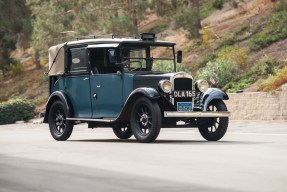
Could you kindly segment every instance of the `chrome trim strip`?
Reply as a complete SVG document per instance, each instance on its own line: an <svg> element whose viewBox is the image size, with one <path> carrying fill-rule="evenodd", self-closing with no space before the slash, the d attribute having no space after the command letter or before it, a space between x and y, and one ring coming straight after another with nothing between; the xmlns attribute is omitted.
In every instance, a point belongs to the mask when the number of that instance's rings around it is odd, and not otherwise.
<svg viewBox="0 0 287 192"><path fill-rule="evenodd" d="M170 111L164 111L164 117L228 117L230 116L230 112L200 112L186 112Z"/></svg>
<svg viewBox="0 0 287 192"><path fill-rule="evenodd" d="M104 122L111 123L115 121L117 119L93 119L79 118L66 118L66 120L81 121L87 121L100 122Z"/></svg>

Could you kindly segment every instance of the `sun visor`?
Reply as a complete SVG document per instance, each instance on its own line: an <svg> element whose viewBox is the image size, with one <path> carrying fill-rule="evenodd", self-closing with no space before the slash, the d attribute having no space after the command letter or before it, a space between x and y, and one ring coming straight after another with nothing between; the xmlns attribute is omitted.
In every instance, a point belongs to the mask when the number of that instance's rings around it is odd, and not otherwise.
<svg viewBox="0 0 287 192"><path fill-rule="evenodd" d="M49 48L49 71L50 71L48 75L51 76L64 74L64 52L65 52L64 48L64 44L60 44L53 46ZM54 64L53 65L54 58L55 60Z"/></svg>

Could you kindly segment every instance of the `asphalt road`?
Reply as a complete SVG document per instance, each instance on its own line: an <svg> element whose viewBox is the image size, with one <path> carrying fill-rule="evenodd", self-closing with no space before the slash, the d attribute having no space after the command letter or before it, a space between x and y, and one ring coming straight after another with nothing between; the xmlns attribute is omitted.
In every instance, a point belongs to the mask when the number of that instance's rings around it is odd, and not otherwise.
<svg viewBox="0 0 287 192"><path fill-rule="evenodd" d="M91 191L100 192L112 191L123 192L162 191L166 192L173 191L208 191L212 192L217 191L256 191L260 192L269 191L283 192L287 191L287 121L256 122L252 121L231 121L228 132L220 142L206 142L200 135L196 129L163 129L155 143L151 144L145 144L137 143L134 138L124 141L116 139L111 129L88 129L86 124L75 126L74 131L70 139L64 142L57 142L51 138L47 124L17 124L0 126L0 192L12 192L16 191L27 192L39 191L44 192L52 191L67 192Z"/></svg>

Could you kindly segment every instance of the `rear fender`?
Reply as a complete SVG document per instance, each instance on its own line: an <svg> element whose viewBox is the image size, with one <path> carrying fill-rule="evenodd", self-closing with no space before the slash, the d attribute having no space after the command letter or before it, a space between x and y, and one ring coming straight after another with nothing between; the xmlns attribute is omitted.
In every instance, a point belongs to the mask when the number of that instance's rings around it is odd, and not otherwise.
<svg viewBox="0 0 287 192"><path fill-rule="evenodd" d="M51 105L56 101L59 100L66 106L67 115L68 113L70 117L73 113L73 111L71 103L69 99L64 92L60 91L56 91L54 92L50 95L50 96L46 105L46 108L44 117L44 121L42 122L47 123L48 123L48 118Z"/></svg>

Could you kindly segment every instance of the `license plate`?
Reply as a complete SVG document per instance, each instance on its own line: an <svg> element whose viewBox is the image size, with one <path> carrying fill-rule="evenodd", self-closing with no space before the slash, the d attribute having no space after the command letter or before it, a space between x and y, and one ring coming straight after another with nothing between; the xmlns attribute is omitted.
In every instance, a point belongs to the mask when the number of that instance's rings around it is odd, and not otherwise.
<svg viewBox="0 0 287 192"><path fill-rule="evenodd" d="M177 105L177 110L180 111L192 111L192 102L178 102Z"/></svg>
<svg viewBox="0 0 287 192"><path fill-rule="evenodd" d="M177 98L188 98L193 97L192 91L174 91L174 97Z"/></svg>

